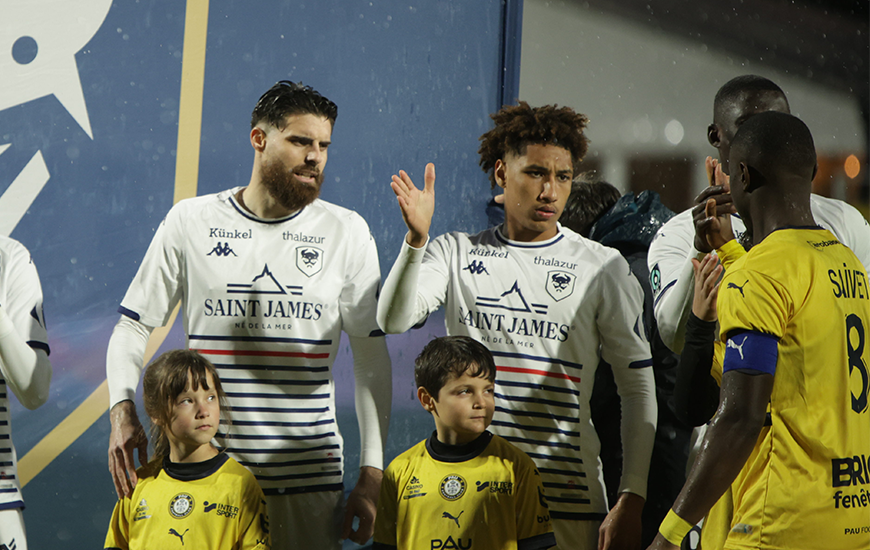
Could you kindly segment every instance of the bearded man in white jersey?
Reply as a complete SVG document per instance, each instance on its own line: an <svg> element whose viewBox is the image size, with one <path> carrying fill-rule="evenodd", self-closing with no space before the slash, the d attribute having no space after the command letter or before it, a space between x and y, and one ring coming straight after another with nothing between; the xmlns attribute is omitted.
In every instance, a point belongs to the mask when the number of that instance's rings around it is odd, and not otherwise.
<svg viewBox="0 0 870 550"><path fill-rule="evenodd" d="M448 334L471 336L488 346L497 362L496 412L490 429L532 456L542 477L559 549L636 548L640 545L641 517L656 420L654 388L649 346L643 336L642 291L619 252L588 240L557 224L569 194L574 174L587 150L586 117L566 107L547 106L534 108L522 101L493 115L495 127L481 137L481 167L505 193L505 223L474 235L453 232L428 242L428 233L434 211L434 164L426 167L424 189L418 190L404 170L392 178L392 186L409 230L379 299L378 322L387 333L405 332L443 304ZM625 460L618 501L608 510L599 457L599 443L590 419L589 400L599 357L611 363L622 402L622 429Z"/></svg>
<svg viewBox="0 0 870 550"><path fill-rule="evenodd" d="M318 199L337 110L336 105L310 87L283 80L262 95L253 112L250 139L255 155L249 185L179 202L164 218L120 307L121 319L114 329L107 354L112 429L109 448L109 466L119 496L130 494L137 481L133 461L133 449L138 449L140 463L145 461L147 442L133 402L148 336L154 327L163 326L180 300L189 347L207 356L217 367L229 399L232 422L221 426L216 438L219 446L253 471L266 495L273 548L336 549L347 536L361 545L371 536L383 465L383 453L391 402L391 371L384 337L375 320L376 294L380 279L376 246L365 221L356 213ZM356 404L362 442L360 476L344 511L342 440L336 423L334 383L331 371L343 329L347 333L354 357ZM351 529L354 516L360 519L358 530Z"/></svg>

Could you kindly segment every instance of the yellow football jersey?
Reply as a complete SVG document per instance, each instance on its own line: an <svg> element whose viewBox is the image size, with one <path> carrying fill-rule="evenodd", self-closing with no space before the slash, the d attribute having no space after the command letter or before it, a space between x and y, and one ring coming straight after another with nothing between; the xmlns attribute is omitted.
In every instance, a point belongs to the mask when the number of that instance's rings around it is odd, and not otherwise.
<svg viewBox="0 0 870 550"><path fill-rule="evenodd" d="M262 491L253 475L233 459L222 453L209 461L193 464L164 464L156 460L137 470L138 482L133 494L118 501L113 514L104 547L110 549L134 550L139 549L228 550L266 550L271 548L265 500Z"/></svg>
<svg viewBox="0 0 870 550"><path fill-rule="evenodd" d="M501 437L486 432L463 449L463 456L446 456L438 451L438 443L434 436L416 445L393 460L386 470L380 492L374 535L374 549L443 550L528 550L550 548L556 544L539 473L528 456Z"/></svg>
<svg viewBox="0 0 870 550"><path fill-rule="evenodd" d="M776 230L730 267L721 283L718 306L721 341L735 330L750 330L777 338L777 361L770 403L771 425L763 429L749 458L732 486L734 511L726 548L866 550L870 547L870 412L868 408L868 361L870 357L870 291L864 266L831 233L818 227ZM734 354L744 355L738 336L727 342Z"/></svg>

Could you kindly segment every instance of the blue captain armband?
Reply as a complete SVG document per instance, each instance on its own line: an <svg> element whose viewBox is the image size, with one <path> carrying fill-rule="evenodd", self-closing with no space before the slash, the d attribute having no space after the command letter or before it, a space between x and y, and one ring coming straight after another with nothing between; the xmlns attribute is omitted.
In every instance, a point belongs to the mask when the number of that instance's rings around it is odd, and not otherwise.
<svg viewBox="0 0 870 550"><path fill-rule="evenodd" d="M775 375L778 353L778 337L758 332L745 331L729 334L727 341L723 369L723 373L732 370L747 370L759 373Z"/></svg>

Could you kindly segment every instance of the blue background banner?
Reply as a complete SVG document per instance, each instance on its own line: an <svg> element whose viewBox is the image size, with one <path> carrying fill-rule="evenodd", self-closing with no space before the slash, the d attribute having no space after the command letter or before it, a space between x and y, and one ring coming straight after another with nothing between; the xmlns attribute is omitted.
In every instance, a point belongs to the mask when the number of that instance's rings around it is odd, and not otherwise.
<svg viewBox="0 0 870 550"><path fill-rule="evenodd" d="M378 1L258 2L189 0L189 4L208 9L207 20L186 21L186 3L166 0L110 3L106 0L20 0L0 5L0 217L13 237L29 248L41 275L54 371L50 400L35 412L13 403L13 435L20 459L74 412L105 379L105 351L119 304L160 221L172 205L177 187L175 163L198 163L197 195L215 192L248 182L253 156L249 141L250 113L260 94L279 79L302 80L340 106L321 198L357 211L368 221L378 245L382 274L388 273L406 231L388 181L401 168L421 184L424 164L433 161L437 166L435 235L451 230L478 231L486 226L484 207L491 194L488 181L478 166L478 136L492 126L488 115L517 96L521 2L500 0ZM107 468L108 416L105 411L93 425L85 423L68 446L23 488L30 548L100 548L116 498ZM412 360L431 337L443 334L443 318L432 318L423 329L388 339L394 370L393 416L387 451L388 459L428 435L433 426L414 398ZM189 68L185 66L185 25L206 31L204 83L192 92L202 101L199 158L178 157L181 86ZM359 448L353 405L353 372L345 341L335 369L340 425L347 439L348 486L352 487ZM178 325L170 331L161 350L185 345Z"/></svg>

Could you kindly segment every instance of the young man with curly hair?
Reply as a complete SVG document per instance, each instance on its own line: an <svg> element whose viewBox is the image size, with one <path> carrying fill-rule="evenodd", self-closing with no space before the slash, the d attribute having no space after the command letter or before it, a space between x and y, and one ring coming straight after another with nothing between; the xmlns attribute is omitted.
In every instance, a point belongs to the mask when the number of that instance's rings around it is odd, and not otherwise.
<svg viewBox="0 0 870 550"><path fill-rule="evenodd" d="M649 460L655 430L656 412L649 346L642 335L642 291L619 252L587 240L558 224L580 162L587 151L586 117L566 107L547 106L534 108L522 101L493 115L495 127L481 137L480 166L505 193L505 223L473 235L455 232L427 241L434 209L434 164L426 167L424 189L417 189L404 170L391 179L408 232L378 302L378 322L387 333L401 333L424 320L431 312L445 305L447 334L471 336L489 347L497 364L496 405L491 430L532 456L541 474L559 549L634 548L640 545L642 507L646 493ZM599 443L590 419L589 401L599 355L612 365L622 400L622 429L625 460L619 498L608 511L599 458Z"/></svg>

